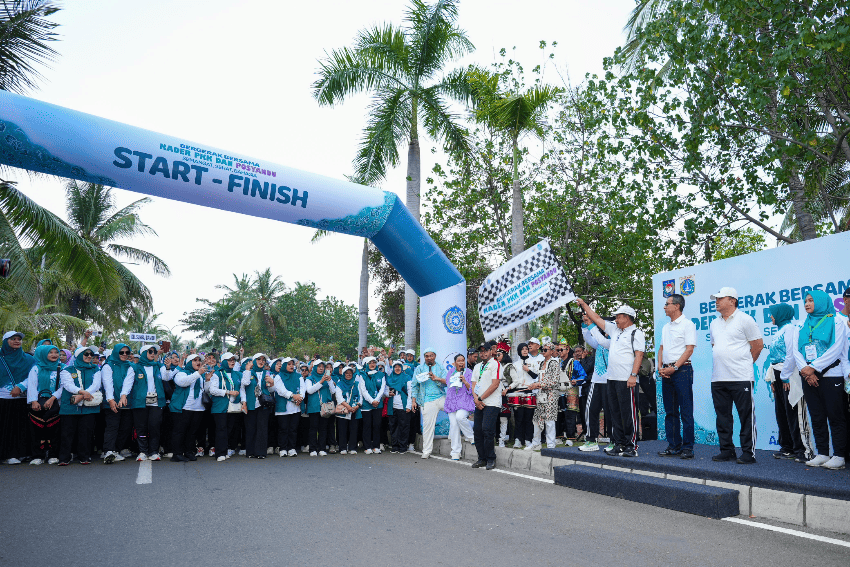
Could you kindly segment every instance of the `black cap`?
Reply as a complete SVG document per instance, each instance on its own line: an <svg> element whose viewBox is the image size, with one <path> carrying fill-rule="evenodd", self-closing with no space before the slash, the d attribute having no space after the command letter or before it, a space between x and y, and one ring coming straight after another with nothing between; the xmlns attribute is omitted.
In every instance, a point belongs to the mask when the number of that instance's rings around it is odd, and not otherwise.
<svg viewBox="0 0 850 567"><path fill-rule="evenodd" d="M476 354L477 353L479 349L474 348L470 347L467 351L467 355L474 354Z"/></svg>
<svg viewBox="0 0 850 567"><path fill-rule="evenodd" d="M843 294L843 298L850 298L850 288L848 288L844 290Z"/></svg>
<svg viewBox="0 0 850 567"><path fill-rule="evenodd" d="M489 349L490 348L487 343L483 343L485 344L481 344L477 349L478 352Z"/></svg>

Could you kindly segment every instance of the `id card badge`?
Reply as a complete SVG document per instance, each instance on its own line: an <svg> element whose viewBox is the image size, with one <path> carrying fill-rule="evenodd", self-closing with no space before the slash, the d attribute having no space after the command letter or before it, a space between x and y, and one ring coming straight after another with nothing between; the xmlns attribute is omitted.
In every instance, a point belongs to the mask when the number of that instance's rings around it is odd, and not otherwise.
<svg viewBox="0 0 850 567"><path fill-rule="evenodd" d="M818 358L816 346L813 344L804 345L807 362L811 362Z"/></svg>

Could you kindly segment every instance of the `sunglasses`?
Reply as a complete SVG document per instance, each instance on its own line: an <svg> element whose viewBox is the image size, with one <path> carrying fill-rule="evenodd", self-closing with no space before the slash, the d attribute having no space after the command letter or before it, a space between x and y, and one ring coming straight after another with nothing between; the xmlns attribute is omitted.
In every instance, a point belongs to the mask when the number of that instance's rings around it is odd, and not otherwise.
<svg viewBox="0 0 850 567"><path fill-rule="evenodd" d="M558 351L556 352L566 352L566 349L560 348L556 350Z"/></svg>
<svg viewBox="0 0 850 567"><path fill-rule="evenodd" d="M94 356L93 352L89 351L86 351L82 353L83 358L84 357L89 357Z"/></svg>
<svg viewBox="0 0 850 567"><path fill-rule="evenodd" d="M541 351L542 352L547 352L551 350L551 349L546 348L542 348Z"/></svg>
<svg viewBox="0 0 850 567"><path fill-rule="evenodd" d="M120 352L119 350L119 355L129 355L131 351L129 350L121 350Z"/></svg>

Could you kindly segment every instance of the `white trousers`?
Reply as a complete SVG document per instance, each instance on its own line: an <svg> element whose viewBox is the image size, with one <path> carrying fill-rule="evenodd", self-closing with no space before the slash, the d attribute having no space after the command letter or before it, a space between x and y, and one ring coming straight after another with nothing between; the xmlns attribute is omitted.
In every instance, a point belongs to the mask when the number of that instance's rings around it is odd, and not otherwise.
<svg viewBox="0 0 850 567"><path fill-rule="evenodd" d="M555 420L545 422L546 438L547 446L555 447L556 435ZM542 432L535 420L534 425L534 431L532 439L532 445L538 445Z"/></svg>
<svg viewBox="0 0 850 567"><path fill-rule="evenodd" d="M503 441L508 440L507 432L508 424L508 416L500 416L500 435L499 439Z"/></svg>
<svg viewBox="0 0 850 567"><path fill-rule="evenodd" d="M472 423L468 420L469 412L462 409L448 414L450 425L449 436L451 443L451 452L452 456L460 456L462 452L462 435L471 441L474 437Z"/></svg>
<svg viewBox="0 0 850 567"><path fill-rule="evenodd" d="M430 455L432 453L436 422L439 411L444 410L445 396L424 404L421 411L423 420L422 427L423 446L422 453Z"/></svg>

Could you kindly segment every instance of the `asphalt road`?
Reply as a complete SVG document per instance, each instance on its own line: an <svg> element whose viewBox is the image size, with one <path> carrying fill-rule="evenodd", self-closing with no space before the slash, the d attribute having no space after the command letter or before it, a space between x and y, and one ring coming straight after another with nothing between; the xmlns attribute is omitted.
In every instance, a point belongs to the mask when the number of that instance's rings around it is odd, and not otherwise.
<svg viewBox="0 0 850 567"><path fill-rule="evenodd" d="M204 457L193 463L152 462L151 484L136 484L140 464L129 461L108 466L0 466L0 565L28 566L113 564L125 566L188 565L365 565L514 565L545 566L694 565L825 566L850 564L850 548L582 492L532 480L412 455L270 457L262 461L235 458L221 464Z"/></svg>

